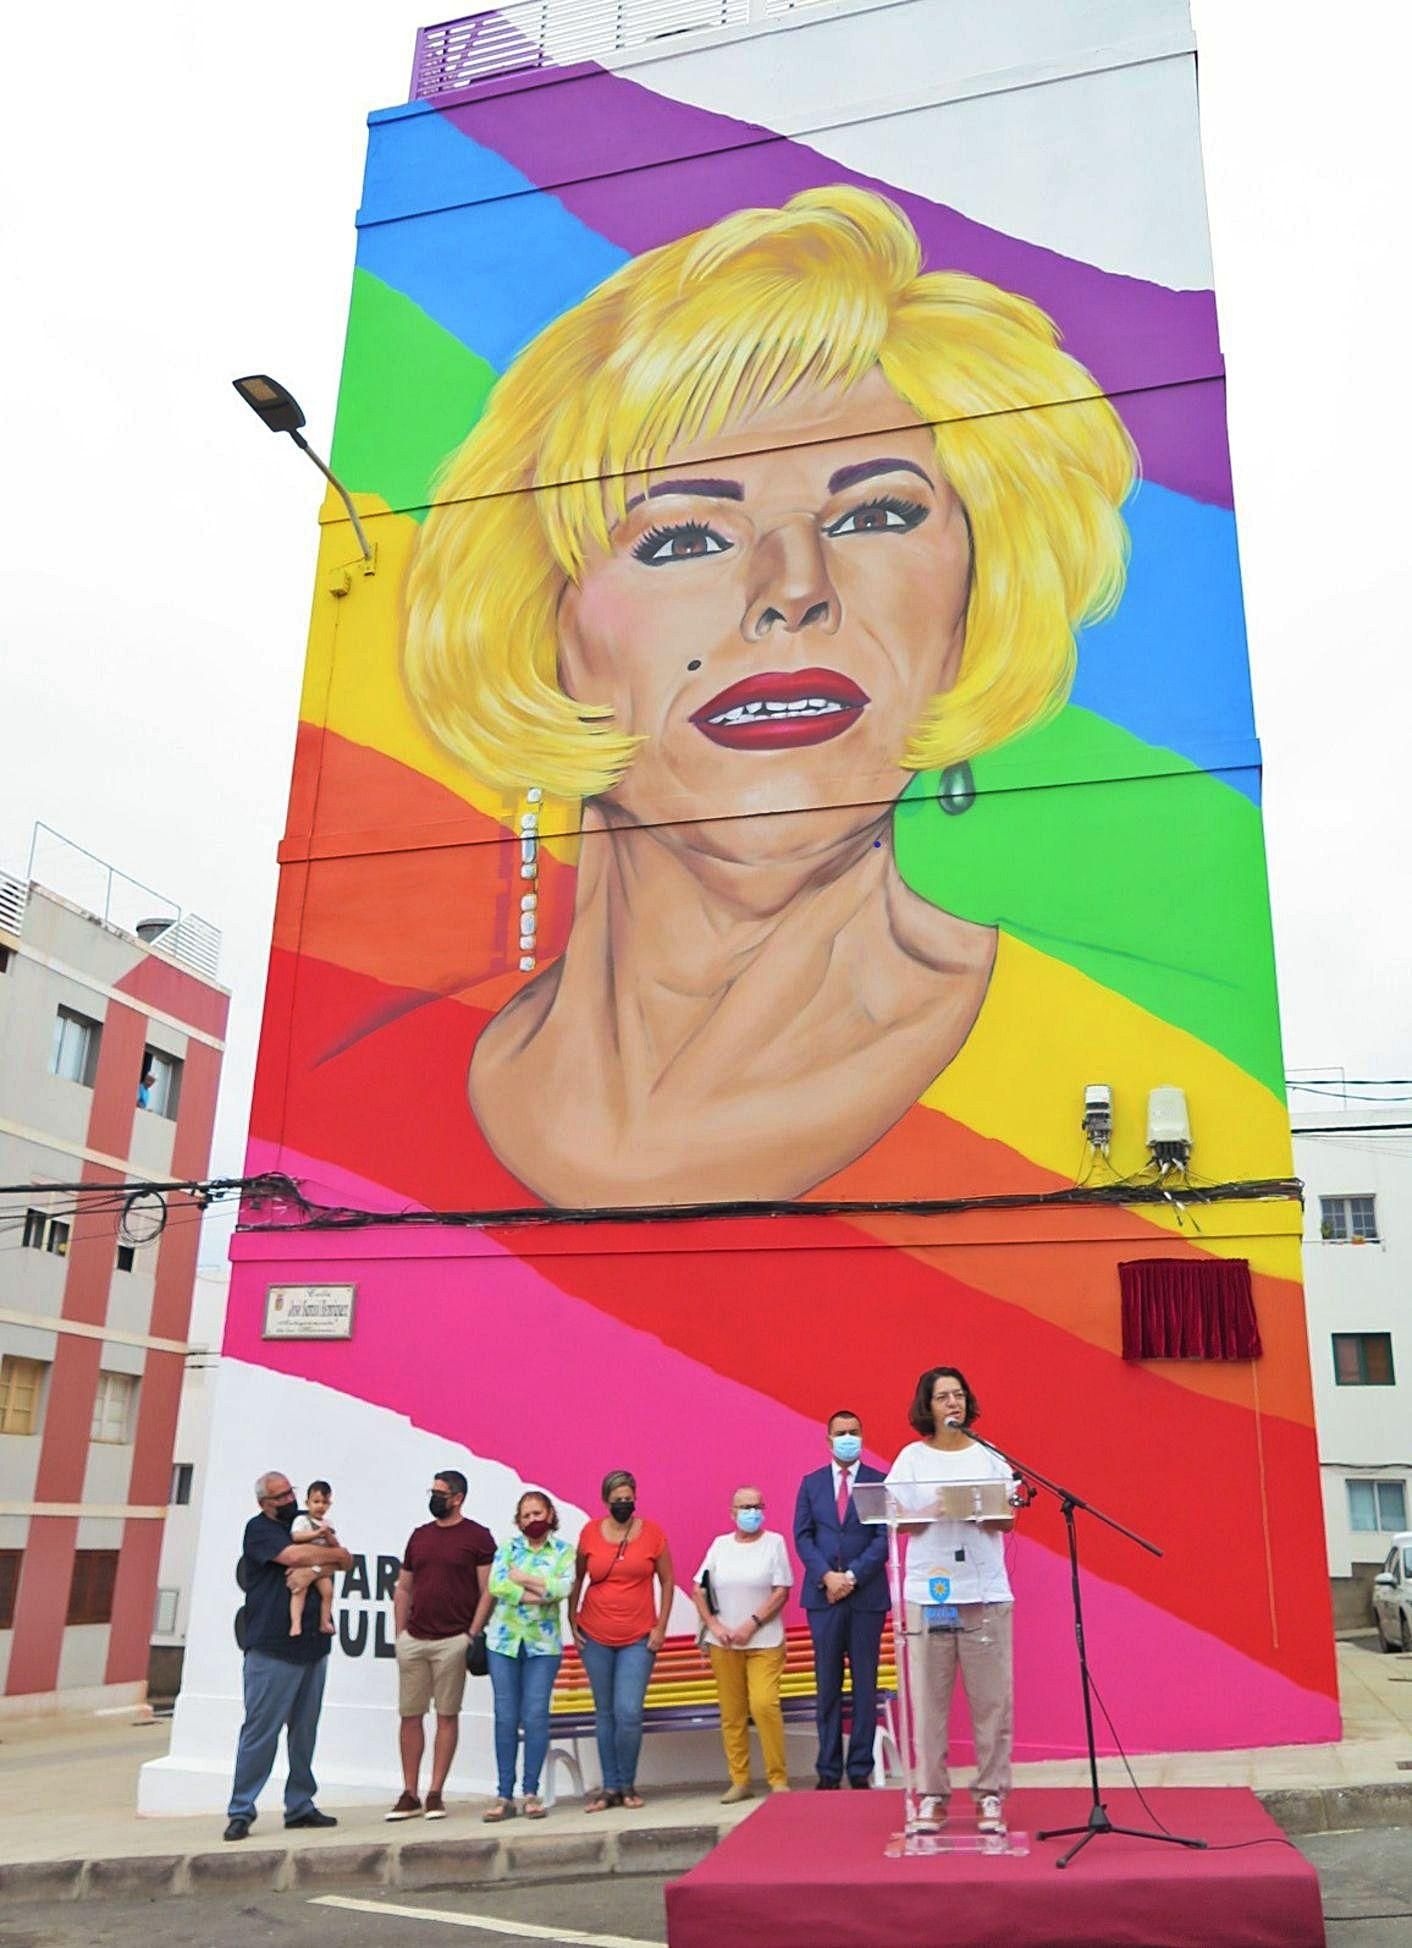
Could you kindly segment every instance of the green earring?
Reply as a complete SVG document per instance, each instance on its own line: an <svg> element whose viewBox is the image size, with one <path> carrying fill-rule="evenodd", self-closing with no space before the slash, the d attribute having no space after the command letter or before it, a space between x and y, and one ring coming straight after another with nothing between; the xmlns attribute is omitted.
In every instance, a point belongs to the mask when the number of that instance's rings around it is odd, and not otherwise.
<svg viewBox="0 0 1412 1948"><path fill-rule="evenodd" d="M937 798L942 810L949 815L958 816L970 810L976 801L976 787L970 762L963 761L947 766L942 770L937 789Z"/></svg>

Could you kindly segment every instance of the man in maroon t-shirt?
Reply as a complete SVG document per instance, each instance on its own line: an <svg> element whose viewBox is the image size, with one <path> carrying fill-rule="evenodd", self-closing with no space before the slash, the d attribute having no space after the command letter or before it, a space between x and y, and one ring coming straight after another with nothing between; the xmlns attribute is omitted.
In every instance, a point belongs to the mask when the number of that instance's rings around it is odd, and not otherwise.
<svg viewBox="0 0 1412 1948"><path fill-rule="evenodd" d="M483 1627L492 1604L487 1587L495 1546L490 1531L461 1512L468 1485L463 1473L449 1468L435 1476L427 1503L433 1520L412 1531L393 1595L399 1686L400 1746L404 1790L387 1818L396 1821L415 1817L444 1818L443 1788L457 1747L469 1636ZM431 1776L424 1809L418 1793L420 1767L425 1748L424 1715L433 1704L436 1717Z"/></svg>

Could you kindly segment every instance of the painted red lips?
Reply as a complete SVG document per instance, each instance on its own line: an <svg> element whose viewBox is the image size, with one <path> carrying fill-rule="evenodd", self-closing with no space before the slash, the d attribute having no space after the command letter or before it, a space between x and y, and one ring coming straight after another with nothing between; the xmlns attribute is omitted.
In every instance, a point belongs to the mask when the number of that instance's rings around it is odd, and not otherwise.
<svg viewBox="0 0 1412 1948"><path fill-rule="evenodd" d="M871 700L857 684L838 672L820 668L787 672L761 672L728 687L692 714L691 722L712 741L733 750L751 751L797 748L834 739L855 722Z"/></svg>

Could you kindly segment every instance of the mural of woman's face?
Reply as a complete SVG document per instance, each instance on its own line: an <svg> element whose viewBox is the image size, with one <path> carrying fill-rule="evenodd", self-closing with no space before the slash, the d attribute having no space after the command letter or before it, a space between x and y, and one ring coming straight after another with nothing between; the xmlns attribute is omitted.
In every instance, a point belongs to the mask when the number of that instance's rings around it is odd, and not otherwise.
<svg viewBox="0 0 1412 1948"><path fill-rule="evenodd" d="M611 705L616 727L647 739L609 801L643 823L690 803L713 812L745 813L800 806L838 806L841 823L866 824L877 815L858 796L894 797L908 775L898 762L906 739L931 697L952 687L959 672L971 568L969 534L961 503L939 472L932 433L876 371L849 391L800 386L786 400L664 459L560 605L560 678L569 696Z"/></svg>

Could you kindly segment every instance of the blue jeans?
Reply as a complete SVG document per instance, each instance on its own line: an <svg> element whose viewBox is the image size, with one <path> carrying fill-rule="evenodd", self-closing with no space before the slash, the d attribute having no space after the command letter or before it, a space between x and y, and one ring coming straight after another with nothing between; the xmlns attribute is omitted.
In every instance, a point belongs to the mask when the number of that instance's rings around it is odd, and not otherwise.
<svg viewBox="0 0 1412 1948"><path fill-rule="evenodd" d="M256 1649L244 1655L243 1685L245 1714L238 1741L228 1818L254 1819L257 1800L273 1769L281 1729L287 1727L288 1774L284 1799L286 1820L313 1810L317 1784L311 1767L328 1662L327 1656L310 1663L295 1663Z"/></svg>
<svg viewBox="0 0 1412 1948"><path fill-rule="evenodd" d="M648 1649L646 1636L624 1646L605 1646L585 1634L581 1639L581 1657L590 1680L596 1715L596 1738L604 1790L618 1793L634 1788L642 1734L643 1703L656 1655Z"/></svg>
<svg viewBox="0 0 1412 1948"><path fill-rule="evenodd" d="M488 1662L494 1700L494 1733L499 1797L506 1799L514 1797L517 1748L521 1726L524 1734L523 1788L526 1795L537 1795L549 1738L549 1709L552 1686L562 1660L562 1653L529 1655L522 1645L515 1656L488 1651Z"/></svg>

